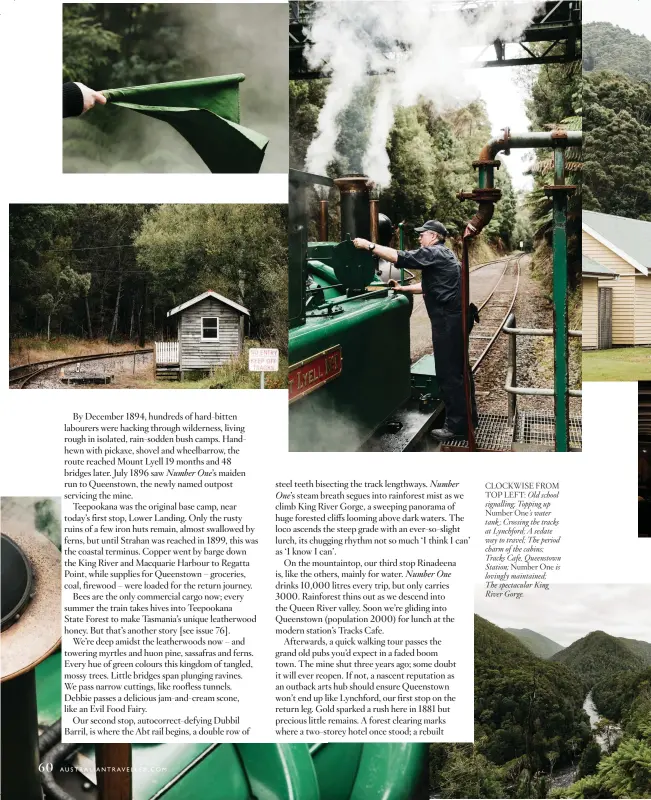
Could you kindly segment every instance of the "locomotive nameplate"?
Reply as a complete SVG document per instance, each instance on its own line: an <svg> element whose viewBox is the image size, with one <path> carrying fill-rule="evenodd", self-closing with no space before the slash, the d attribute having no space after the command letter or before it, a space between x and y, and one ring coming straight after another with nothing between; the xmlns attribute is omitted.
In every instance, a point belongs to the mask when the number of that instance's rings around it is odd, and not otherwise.
<svg viewBox="0 0 651 800"><path fill-rule="evenodd" d="M339 376L342 371L342 352L340 344L334 346L290 367L288 376L289 404L317 389Z"/></svg>

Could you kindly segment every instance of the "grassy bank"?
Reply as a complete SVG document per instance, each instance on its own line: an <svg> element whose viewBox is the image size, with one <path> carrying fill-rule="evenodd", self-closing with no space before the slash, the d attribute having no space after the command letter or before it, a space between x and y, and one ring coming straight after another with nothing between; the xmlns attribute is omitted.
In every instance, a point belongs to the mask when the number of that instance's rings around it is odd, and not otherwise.
<svg viewBox="0 0 651 800"><path fill-rule="evenodd" d="M257 389L260 385L260 373L248 371L248 349L272 345L248 339L244 341L244 349L239 358L219 367L214 367L209 375L199 372L186 375L184 381L156 380L153 368L131 374L127 371L117 374L110 388L179 389ZM57 337L50 340L31 337L14 339L11 343L10 352L10 366L14 366L59 358L90 355L111 352L118 353L138 349L132 342L110 345L104 339L90 340L69 337ZM278 373L265 373L265 388L274 389L287 389L288 359L281 354ZM145 346L154 347L151 342Z"/></svg>
<svg viewBox="0 0 651 800"><path fill-rule="evenodd" d="M489 241L483 237L479 237L471 240L469 252L469 262L471 268L476 265L499 259L506 255L504 249ZM457 257L461 260L462 254L462 238L451 238L447 244L453 251Z"/></svg>
<svg viewBox="0 0 651 800"><path fill-rule="evenodd" d="M76 356L83 356L111 352L116 353L138 349L136 344L129 342L114 344L108 344L106 339L83 339L67 336L58 336L50 339L35 337L18 337L10 340L9 362L11 367L33 362ZM146 343L146 347L152 347L152 343Z"/></svg>
<svg viewBox="0 0 651 800"><path fill-rule="evenodd" d="M651 347L635 347L633 348L616 348L605 350L583 351L583 381L628 381L651 380Z"/></svg>
<svg viewBox="0 0 651 800"><path fill-rule="evenodd" d="M247 340L244 345L244 350L240 357L223 366L213 368L208 376L199 371L190 374L186 374L183 381L170 381L151 379L128 378L129 384L128 388L123 382L122 388L187 389L260 389L260 372L250 372L248 368L248 348L253 347L265 347L266 345ZM270 372L265 373L265 389L287 389L288 360L282 354L279 361L279 371L274 373Z"/></svg>

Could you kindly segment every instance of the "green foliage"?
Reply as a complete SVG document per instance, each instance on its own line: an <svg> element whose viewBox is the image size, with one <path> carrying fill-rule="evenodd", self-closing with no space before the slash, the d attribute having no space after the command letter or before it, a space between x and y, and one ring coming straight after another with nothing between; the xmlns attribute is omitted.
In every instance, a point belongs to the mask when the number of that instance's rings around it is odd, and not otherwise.
<svg viewBox="0 0 651 800"><path fill-rule="evenodd" d="M446 798L500 798L504 796L504 785L501 779L500 770L471 745L454 747L443 769L439 780L442 796Z"/></svg>
<svg viewBox="0 0 651 800"><path fill-rule="evenodd" d="M606 22L594 22L583 25L583 68L585 72L608 70L626 75L634 79L651 81L651 41L644 36L634 34L628 30Z"/></svg>
<svg viewBox="0 0 651 800"><path fill-rule="evenodd" d="M600 71L584 76L585 131L586 135L585 190L585 209L639 219L651 220L651 83L640 81L611 71Z"/></svg>
<svg viewBox="0 0 651 800"><path fill-rule="evenodd" d="M639 640L636 640L622 637L618 637L619 641L624 644L635 654L642 658L646 664L651 665L651 643Z"/></svg>
<svg viewBox="0 0 651 800"><path fill-rule="evenodd" d="M479 749L494 763L503 764L524 755L531 777L540 771L549 771L550 754L555 752L554 763L568 763L573 760L577 739L583 744L589 739L589 731L582 707L584 694L581 680L564 667L538 658L514 637L480 617L475 618L475 717L477 728L476 737L486 737Z"/></svg>
<svg viewBox="0 0 651 800"><path fill-rule="evenodd" d="M196 62L197 54L192 52L191 43L185 41L182 15L174 5L167 7L165 3L115 4L97 3L63 4L63 46L64 80L80 81L98 89L142 83L151 83L187 77L186 70Z"/></svg>
<svg viewBox="0 0 651 800"><path fill-rule="evenodd" d="M96 71L107 66L110 62L111 54L119 52L121 38L116 32L105 29L100 22L93 18L94 4L86 3L65 3L63 7L63 51L64 55L63 72L63 80L91 83Z"/></svg>
<svg viewBox="0 0 651 800"><path fill-rule="evenodd" d="M600 784L616 798L645 797L651 797L651 742L633 738L626 738L620 743L615 752L600 763L597 774Z"/></svg>
<svg viewBox="0 0 651 800"><path fill-rule="evenodd" d="M128 341L175 334L165 314L170 308L206 290L213 289L249 308L252 317L250 335L286 352L287 244L286 208L275 205L183 205L96 204L71 206L63 205L12 206L10 210L10 329L12 337L43 334L51 316L57 334Z"/></svg>
<svg viewBox="0 0 651 800"><path fill-rule="evenodd" d="M592 775L596 772L597 767L602 755L602 750L600 745L596 742L592 740L586 747L582 754L579 762L578 777L581 778Z"/></svg>
<svg viewBox="0 0 651 800"><path fill-rule="evenodd" d="M475 622L475 745L432 745L430 749L430 786L437 796L455 798L543 798L547 796L569 798L647 798L651 796L651 670L610 673L616 657L626 666L637 657L634 650L648 657L649 643L612 637L597 631L581 640L579 648L562 650L578 671L537 657L513 635L477 616ZM596 652L595 660L605 659L608 677L595 687L594 694L600 713L612 707L612 719L620 725L624 735L606 756L592 736L582 706L586 685L581 675L586 668L592 680L595 664L586 654L591 647ZM580 753L577 779L569 788L549 790L556 770L565 765L574 765ZM613 722L605 719L598 728L616 730Z"/></svg>
<svg viewBox="0 0 651 800"><path fill-rule="evenodd" d="M260 373L248 371L248 348L266 347L268 343L245 339L242 354L237 358L231 359L227 364L212 368L207 388L224 389L258 389L260 385ZM287 359L284 355L279 358L279 368L277 372L265 373L265 389L286 389L287 385L288 365Z"/></svg>
<svg viewBox="0 0 651 800"><path fill-rule="evenodd" d="M319 113L325 99L329 80L312 80L310 81L289 81L289 100L290 146L289 161L290 167L303 170L307 149L316 132Z"/></svg>
<svg viewBox="0 0 651 800"><path fill-rule="evenodd" d="M536 655L542 658L548 658L564 648L552 640L534 631L527 629L518 629L506 628L505 630L516 637L520 641L532 652Z"/></svg>
<svg viewBox="0 0 651 800"><path fill-rule="evenodd" d="M512 245L514 249L520 249L520 242L524 243L522 249L527 252L533 250L534 234L530 212L527 202L527 195L524 193L517 193L516 199L515 222L512 235Z"/></svg>
<svg viewBox="0 0 651 800"><path fill-rule="evenodd" d="M37 530L50 538L56 545L60 547L61 537L61 524L59 510L57 504L52 499L46 498L34 502L34 523Z"/></svg>
<svg viewBox="0 0 651 800"><path fill-rule="evenodd" d="M651 41L617 26L602 22L585 25L584 92L586 151L584 208L639 219L651 220Z"/></svg>
<svg viewBox="0 0 651 800"><path fill-rule="evenodd" d="M638 704L644 704L645 699L651 697L651 669L647 669L641 672L621 671L597 683L593 690L593 698L595 705L600 713L611 718L618 723L624 715L628 715L635 724L637 720L637 710Z"/></svg>
<svg viewBox="0 0 651 800"><path fill-rule="evenodd" d="M590 688L598 681L624 670L638 671L644 667L645 663L643 659L631 650L625 642L601 631L594 631L552 656L551 660L566 665L582 678L586 687Z"/></svg>
<svg viewBox="0 0 651 800"><path fill-rule="evenodd" d="M483 102L475 102L457 110L440 113L432 103L421 100L417 105L396 109L394 123L387 140L387 149L390 161L391 183L380 195L380 210L395 222L406 221L409 225L420 224L423 220L434 216L443 220L453 236L460 235L476 207L471 203L459 201L456 196L458 191L476 186L476 175L471 164L490 136L490 127ZM342 131L337 142L337 150L342 156L329 165L328 173L334 175L362 171L361 160L372 124L371 112L375 91L381 77L370 81L356 93L354 102L340 116ZM290 165L303 170L308 146L315 135L319 112L325 99L328 81L290 82ZM511 246L517 213L517 201L508 171L504 168L497 174L497 184L503 193L503 199L497 204L495 214L485 233L493 243ZM415 246L415 240L407 242L407 246Z"/></svg>
<svg viewBox="0 0 651 800"><path fill-rule="evenodd" d="M438 215L447 220L447 213L441 206L442 195L447 197L444 174L438 167L434 144L415 106L397 110L393 129L390 134L388 148L391 163L392 183L383 193L380 206L393 218L407 221L413 223L433 215Z"/></svg>
<svg viewBox="0 0 651 800"><path fill-rule="evenodd" d="M581 779L566 790L553 794L557 797L574 798L651 798L651 668L636 673L624 672L609 677L598 684L592 692L600 713L609 708L614 719L620 723L624 735L616 744L612 753L605 755L599 760L593 744L585 753L581 762L579 775ZM612 722L606 721L604 725L612 727Z"/></svg>

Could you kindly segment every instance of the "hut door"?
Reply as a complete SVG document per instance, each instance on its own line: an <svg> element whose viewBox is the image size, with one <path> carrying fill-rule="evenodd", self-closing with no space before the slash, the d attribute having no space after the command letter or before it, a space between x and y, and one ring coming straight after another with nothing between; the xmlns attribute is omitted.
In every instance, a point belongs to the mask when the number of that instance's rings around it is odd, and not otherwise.
<svg viewBox="0 0 651 800"><path fill-rule="evenodd" d="M612 347L612 288L598 287L598 349L608 349Z"/></svg>

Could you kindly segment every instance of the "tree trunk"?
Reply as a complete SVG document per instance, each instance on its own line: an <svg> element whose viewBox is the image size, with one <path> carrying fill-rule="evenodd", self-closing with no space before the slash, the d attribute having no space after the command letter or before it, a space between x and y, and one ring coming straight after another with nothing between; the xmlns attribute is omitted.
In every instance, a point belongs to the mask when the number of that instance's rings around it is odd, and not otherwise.
<svg viewBox="0 0 651 800"><path fill-rule="evenodd" d="M147 303L148 288L146 278L143 282L142 293L142 308L139 323L139 341L138 343L140 347L144 347L145 343L145 329L146 325Z"/></svg>
<svg viewBox="0 0 651 800"><path fill-rule="evenodd" d="M103 336L105 331L104 318L105 296L107 280L107 272L105 271L104 273L100 295L99 322L99 328L98 335Z"/></svg>
<svg viewBox="0 0 651 800"><path fill-rule="evenodd" d="M132 295L132 306L130 319L129 336L129 341L132 341L133 335L134 326L135 312L135 301L136 303L135 291Z"/></svg>
<svg viewBox="0 0 651 800"><path fill-rule="evenodd" d="M47 321L47 340L49 343L50 339L50 331L51 315L48 314Z"/></svg>
<svg viewBox="0 0 651 800"><path fill-rule="evenodd" d="M112 323L108 339L108 343L113 343L114 337L117 331L119 312L119 306L121 298L122 288L122 274L120 274L117 291Z"/></svg>
<svg viewBox="0 0 651 800"><path fill-rule="evenodd" d="M86 293L85 300L85 306L87 322L88 332L88 338L91 339L93 338L93 334L91 320L89 305L88 299L88 295Z"/></svg>

